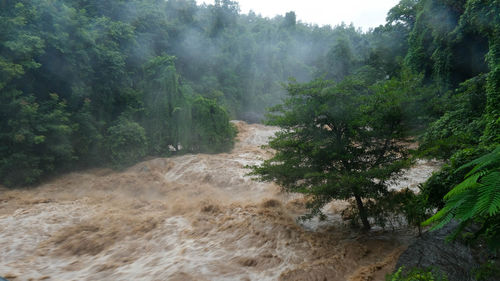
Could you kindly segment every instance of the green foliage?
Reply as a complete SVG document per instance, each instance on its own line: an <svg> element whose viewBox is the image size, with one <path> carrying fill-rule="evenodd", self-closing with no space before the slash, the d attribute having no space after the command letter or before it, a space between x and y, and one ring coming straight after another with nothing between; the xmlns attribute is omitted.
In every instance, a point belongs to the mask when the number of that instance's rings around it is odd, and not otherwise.
<svg viewBox="0 0 500 281"><path fill-rule="evenodd" d="M107 131L108 134L106 140L106 148L113 164L119 166L123 166L133 164L145 156L147 151L147 141L145 131L138 123L129 120L126 118L122 117L117 120L116 124L110 127Z"/></svg>
<svg viewBox="0 0 500 281"><path fill-rule="evenodd" d="M17 93L10 96L6 94L1 96L1 110L3 114L13 114L6 118L1 118L0 123L0 171L0 177L7 186L30 184L35 182L45 173L53 172L57 168L62 166L72 160L72 148L70 138L72 131L70 116L66 109L66 104L55 94L51 94L49 100L40 103L32 96L22 97Z"/></svg>
<svg viewBox="0 0 500 281"><path fill-rule="evenodd" d="M442 208L444 205L443 197L455 186L462 182L467 173L467 169L458 169L462 166L487 152L486 148L480 147L475 148L468 148L458 151L449 159L449 163L444 164L440 170L432 174L432 176L425 182L421 188L422 194L426 196L428 204L430 208Z"/></svg>
<svg viewBox="0 0 500 281"><path fill-rule="evenodd" d="M377 80L385 79L385 77L397 77L400 73L403 60L406 55L408 47L408 40L409 28L400 24L388 24L384 26L380 26L374 29L372 34L369 34L371 48L367 58L362 62L374 68L379 76Z"/></svg>
<svg viewBox="0 0 500 281"><path fill-rule="evenodd" d="M500 265L498 259L497 261L493 260L488 260L488 261L482 264L478 269L474 271L474 275L475 279L479 281L488 280L497 280L500 276Z"/></svg>
<svg viewBox="0 0 500 281"><path fill-rule="evenodd" d="M460 83L462 84L449 95L444 95L449 101L445 111L440 119L433 123L422 139L422 151L428 155L452 160L424 184L422 191L428 198L429 207L443 208L425 224L434 224L434 228L438 228L454 218L460 221L461 227L454 235L458 235L468 225L472 223L480 226L480 230L473 233L473 239L484 239L492 250L499 249L500 233L497 196L499 183L498 163L498 148L492 152L488 147L495 147L499 142L499 102L498 72L499 58L498 29L500 25L500 3L496 1L479 1L473 0L441 3L428 0L422 10L422 25L418 27L418 19L414 31L414 38L427 38L418 44L410 43L412 49L407 56L408 62L419 71L424 70L434 76L435 82L450 90ZM451 25L425 27L423 23L431 21L432 11L439 11L452 17ZM411 55L415 58L418 50L433 51L431 59L424 60L427 67L418 66L418 59L411 63ZM484 65L478 62L486 61Z"/></svg>
<svg viewBox="0 0 500 281"><path fill-rule="evenodd" d="M328 79L333 80L338 82L348 75L352 74L354 67L355 63L356 63L352 48L349 41L344 38L340 38L330 49L326 55L325 59L322 66L321 66L320 70L327 80Z"/></svg>
<svg viewBox="0 0 500 281"><path fill-rule="evenodd" d="M276 151L276 155L259 166L253 167L253 174L258 175L261 180L274 181L288 191L302 193L312 197L310 216L321 214L321 208L332 199L344 199L355 198L360 217L365 228L369 228L368 215L362 199L375 199L387 193L386 182L408 164L405 158L406 152L405 146L399 141L404 135L401 92L387 90L384 86L374 91L359 81L348 78L338 84L328 81L318 80L304 84L290 83L287 88L288 97L283 104L274 108L270 116L270 124L281 126L281 131L269 142L269 147Z"/></svg>
<svg viewBox="0 0 500 281"><path fill-rule="evenodd" d="M162 155L191 151L220 151L231 147L233 133L227 120L234 117L257 116L259 120L267 107L279 103L284 91L280 85L290 77L296 77L298 81L308 81L317 71L326 56L334 64L350 54L349 58L336 66L322 65L340 78L344 75L353 72L360 66L370 48L367 37L353 26L320 27L297 22L294 11L270 20L254 14L242 15L235 1L217 1L212 5L199 5L190 0L149 1L143 0L117 1L76 0L34 1L21 0L0 2L0 88L2 95L2 133L8 134L10 120L15 123L21 107L11 106L11 96L41 105L50 100L50 93L57 93L65 103L70 133L60 134L67 147L60 151L73 151L53 159L65 158L64 165L54 164L33 157L32 146L12 146L7 137L2 139L0 152L4 160L13 157L23 166L33 166L33 176L26 176L30 180L14 182L34 182L42 175L62 167L81 167L103 164L110 158L107 140L108 129L115 126L121 116L144 127L148 141L147 154ZM217 100L217 106L194 98L201 93L205 98ZM225 124L203 124L213 117ZM35 140L40 143L50 142L55 136L44 139L40 137ZM13 174L6 163L4 173ZM227 113L222 114L219 105L224 106ZM395 44L401 44L405 39L397 39ZM206 108L213 108L214 112L207 112ZM2 183L13 182L2 178Z"/></svg>
<svg viewBox="0 0 500 281"><path fill-rule="evenodd" d="M145 107L145 114L143 123L150 143L150 152L154 154L165 154L169 152L169 146L173 146L177 147L179 141L178 136L178 131L176 127L180 121L177 113L180 107L186 102L178 87L178 76L174 64L174 58L169 56L159 56L152 59L145 65L144 70L143 90L145 93L143 98Z"/></svg>
<svg viewBox="0 0 500 281"><path fill-rule="evenodd" d="M446 276L440 273L436 273L431 269L425 269L413 268L412 270L405 272L404 267L400 267L396 272L390 275L386 276L386 281L446 281L448 280Z"/></svg>
<svg viewBox="0 0 500 281"><path fill-rule="evenodd" d="M44 45L44 41L37 35L35 31L29 28L29 21L37 16L37 12L29 2L25 3L10 1L2 8L0 14L0 90L4 91L9 90L14 82L24 75L27 71L39 68L40 64L32 59L43 52Z"/></svg>
<svg viewBox="0 0 500 281"><path fill-rule="evenodd" d="M72 137L72 145L75 151L74 155L80 163L85 166L90 165L90 166L97 165L101 162L106 161L105 157L102 157L106 154L103 147L104 141L104 137L99 129L101 126L91 112L91 103L89 99L85 99L83 105L79 111L73 114L72 119L75 122L74 127L74 131Z"/></svg>
<svg viewBox="0 0 500 281"><path fill-rule="evenodd" d="M413 71L425 73L427 83L435 84L437 101L448 105L443 109L435 111L433 115L440 118L430 129L424 139L424 146L431 155L446 158L450 157L455 151L479 144L491 145L499 142L500 126L498 109L500 92L498 72L500 59L498 32L500 24L500 4L493 0L468 0L454 1L422 0L417 6L417 16L414 27L410 34L409 47L405 62Z"/></svg>
<svg viewBox="0 0 500 281"><path fill-rule="evenodd" d="M486 105L486 127L484 135L482 139L486 144L500 143L500 51L500 2L491 0L487 1L470 0L467 4L463 23L472 25L475 28L484 36L488 37L489 49L486 58L490 71L488 74L486 89L487 100Z"/></svg>
<svg viewBox="0 0 500 281"><path fill-rule="evenodd" d="M184 71L187 64L196 65L186 58L181 38L169 39L182 31L201 26L204 19L213 17L206 14L195 24L195 13L210 10L208 6L197 6L194 1L82 1L78 0L22 1L4 1L0 3L0 133L0 183L11 186L35 183L45 175L78 167L112 164L116 166L130 164L148 153L154 155L169 155L172 149L177 150L190 139L191 128L201 124L191 124L191 103L196 92L187 90L189 81L181 85L181 79L175 64L174 53L183 59L179 64ZM222 18L232 16L234 20L239 16L236 10L226 11L235 5L225 1L220 8L225 9ZM232 138L226 134L217 141L217 147L225 147L220 141L228 141L226 147L232 146ZM228 61L216 60L210 55L213 65L228 65ZM147 142L142 139L142 129L138 128L136 122L144 126ZM221 127L230 126L228 119L219 119ZM120 144L131 148L131 156L126 154ZM236 68L218 67L228 74ZM224 81L217 89L230 88ZM139 134L136 140L130 134L135 131ZM241 102L241 98L234 98L236 104ZM238 93L237 88L229 94ZM213 39L212 45L220 41ZM205 122L199 118L195 122Z"/></svg>
<svg viewBox="0 0 500 281"><path fill-rule="evenodd" d="M488 70L484 62L484 58L488 50L487 45L487 39L484 35L480 34L464 21L465 13L466 0L455 1L423 0L417 6L417 14L414 27L410 34L409 48L406 58L407 65L414 71L424 73L428 82L432 82L436 85L438 94L443 95L447 91L456 87L460 83Z"/></svg>
<svg viewBox="0 0 500 281"><path fill-rule="evenodd" d="M465 176L464 181L457 185L444 196L445 206L431 218L424 222L424 225L434 224L433 229L437 229L445 225L454 218L460 222L462 227L472 222L483 224L480 233L484 231L483 235L491 248L495 250L499 248L500 234L500 155L500 145L496 149L489 153L471 161L457 169L459 170L470 169Z"/></svg>
<svg viewBox="0 0 500 281"><path fill-rule="evenodd" d="M485 128L485 123L484 114L486 101L485 90L486 79L485 75L481 75L463 82L447 103L450 109L443 116L433 123L428 128L421 138L421 143L420 150L423 155L429 155L443 159L450 158L453 154L459 150L468 148L479 144L481 136Z"/></svg>
<svg viewBox="0 0 500 281"><path fill-rule="evenodd" d="M410 29L414 26L416 19L417 10L417 6L420 0L401 0L397 5L390 9L386 19L389 24L393 25L398 24L402 24L406 27Z"/></svg>
<svg viewBox="0 0 500 281"><path fill-rule="evenodd" d="M421 233L421 223L430 217L432 214L427 202L427 198L425 194L415 194L415 192L409 189L402 189L404 190L390 191L382 197L377 198L377 201L369 201L367 204L367 208L373 217L375 222L377 225L385 228L390 227L394 229L403 225L407 225L413 227L418 228L419 234Z"/></svg>
<svg viewBox="0 0 500 281"><path fill-rule="evenodd" d="M427 86L423 84L423 75L416 75L403 68L399 74L399 75L383 82L377 82L374 86L375 91L383 93L397 104L401 105L401 110L399 113L402 119L401 122L405 129L414 132L421 132L429 122L429 116L432 111L429 107L429 103L434 102L433 91Z"/></svg>
<svg viewBox="0 0 500 281"><path fill-rule="evenodd" d="M110 132L118 129L124 118L143 127L147 141L146 154L166 156L174 153L223 151L232 147L234 132L228 119L262 115L267 107L279 104L286 94L281 85L291 76L301 83L323 76L339 83L318 87L326 91L344 92L333 102L327 102L326 93L318 95L317 110L308 109L298 117L306 119L305 115L338 118L340 113L380 134L387 133L394 119L405 130L422 131L430 121L435 121L422 139L422 149L427 156L462 159L472 146L497 144L500 136L499 88L499 2L494 0L443 1L439 0L403 0L388 12L387 24L364 33L352 25L321 27L297 22L295 12L269 19L251 13L242 15L235 1L217 1L212 5L198 5L192 0L149 1L145 0L118 1L74 0L35 1L22 0L0 2L0 180L9 185L34 183L44 175L70 168L107 163L106 159L123 159L127 164L133 160L110 154ZM439 204L438 194L444 195L464 175L451 164L423 187L430 204ZM370 133L352 129L348 139L379 138ZM303 147L318 155L322 145L319 140L314 147ZM312 130L314 141L329 134ZM368 198L375 198L375 192L368 188ZM301 91L298 83L287 90ZM308 171L307 177L315 178L315 172Z"/></svg>
<svg viewBox="0 0 500 281"><path fill-rule="evenodd" d="M193 101L191 109L192 122L192 126L190 134L189 147L188 145L189 150L196 152L216 153L230 150L234 144L233 140L236 135L236 128L229 121L229 117L227 113L224 109L217 105L215 101L207 99L202 97L198 97Z"/></svg>

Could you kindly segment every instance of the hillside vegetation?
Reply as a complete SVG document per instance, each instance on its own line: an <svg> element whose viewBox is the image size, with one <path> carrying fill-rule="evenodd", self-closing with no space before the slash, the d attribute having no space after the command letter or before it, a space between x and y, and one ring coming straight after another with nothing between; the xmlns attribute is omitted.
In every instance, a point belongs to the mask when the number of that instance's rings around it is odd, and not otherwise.
<svg viewBox="0 0 500 281"><path fill-rule="evenodd" d="M262 165L252 167L259 179L277 182L288 191L303 193L311 198L309 216L322 215L321 208L333 199L354 199L353 221L359 221L367 230L373 223L384 226L386 218L396 213L403 213L409 224L420 227L422 222L440 227L455 218L462 224L459 232L470 224L476 225L472 240L487 242L494 263L500 246L500 186L499 182L500 106L500 0L402 0L388 12L386 24L363 32L352 25L319 26L298 21L294 11L270 19L252 13L242 14L236 1L217 0L211 5L197 5L194 0L5 0L0 3L0 184L11 187L35 184L49 176L79 169L98 166L125 167L151 156L169 156L187 153L217 153L232 149L236 130L229 120L238 119L254 122L266 121L282 128L270 144L277 154ZM446 164L422 186L419 194L389 192L388 185L415 159L409 156L441 159ZM414 151L407 149L413 140L418 140L419 148Z"/></svg>

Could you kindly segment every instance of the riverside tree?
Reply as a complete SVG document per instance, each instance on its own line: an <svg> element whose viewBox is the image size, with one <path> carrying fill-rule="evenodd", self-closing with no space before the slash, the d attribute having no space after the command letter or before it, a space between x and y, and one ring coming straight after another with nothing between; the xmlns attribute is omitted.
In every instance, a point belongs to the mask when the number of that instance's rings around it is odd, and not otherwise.
<svg viewBox="0 0 500 281"><path fill-rule="evenodd" d="M340 83L318 80L305 84L290 83L287 87L288 95L283 104L272 108L269 118L271 124L282 128L269 143L269 147L276 151L275 156L258 166L254 166L252 174L257 175L260 180L276 182L287 191L302 193L310 198L308 206L311 211L307 217L322 215L321 208L333 199L349 199L354 198L359 216L365 229L370 229L368 203L373 204L388 194L387 184L408 164L406 144L400 140L405 136L404 115L404 92L395 81L388 81L378 87L368 87L362 82L353 78L347 78Z"/></svg>

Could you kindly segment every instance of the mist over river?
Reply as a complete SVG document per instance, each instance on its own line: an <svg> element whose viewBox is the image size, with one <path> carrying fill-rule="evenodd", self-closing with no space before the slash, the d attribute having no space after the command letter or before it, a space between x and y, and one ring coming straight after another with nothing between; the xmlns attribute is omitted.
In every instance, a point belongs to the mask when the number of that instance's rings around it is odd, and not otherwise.
<svg viewBox="0 0 500 281"><path fill-rule="evenodd" d="M258 163L273 154L260 147L276 132L278 128L235 121L239 131L237 143L231 153L186 155L169 158L158 158L140 163L122 172L105 169L97 169L68 174L31 189L0 190L0 276L12 280L384 280L385 274L393 270L396 260L413 236L410 231L385 232L380 230L364 235L349 229L340 217L346 202L334 202L327 207L329 222L322 225L314 221L298 223L296 218L304 213L304 199L297 195L283 194L275 184L256 182L246 175L249 171L244 166ZM399 185L414 186L423 181L439 166L435 163L420 161Z"/></svg>

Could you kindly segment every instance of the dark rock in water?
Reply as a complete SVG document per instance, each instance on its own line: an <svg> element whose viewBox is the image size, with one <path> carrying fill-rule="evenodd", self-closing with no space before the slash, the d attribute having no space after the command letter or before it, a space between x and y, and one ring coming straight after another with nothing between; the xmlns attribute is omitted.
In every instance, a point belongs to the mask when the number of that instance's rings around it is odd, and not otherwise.
<svg viewBox="0 0 500 281"><path fill-rule="evenodd" d="M253 112L244 112L240 114L239 118L244 121L250 124L257 123L262 123L262 122L264 118L262 114L260 114Z"/></svg>
<svg viewBox="0 0 500 281"><path fill-rule="evenodd" d="M447 241L446 239L457 227L459 223L453 222L440 229L435 231L425 233L412 244L408 248L400 257L396 265L396 269L403 265L407 271L415 267L425 269L432 268L446 274L449 281L470 281L475 280L473 271L480 266L479 262L475 259L472 250L466 245L460 241Z"/></svg>

